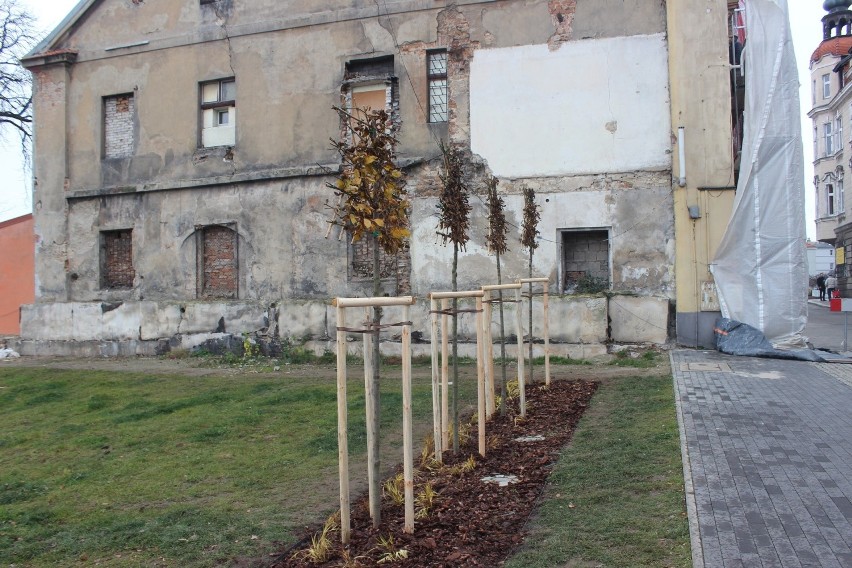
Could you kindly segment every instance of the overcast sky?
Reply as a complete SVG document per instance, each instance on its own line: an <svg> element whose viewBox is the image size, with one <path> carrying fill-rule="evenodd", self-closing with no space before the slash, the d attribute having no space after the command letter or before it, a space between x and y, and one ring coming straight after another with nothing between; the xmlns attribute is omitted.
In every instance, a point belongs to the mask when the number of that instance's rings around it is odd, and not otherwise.
<svg viewBox="0 0 852 568"><path fill-rule="evenodd" d="M821 19L824 14L821 0L788 0L792 31L801 86L800 93L802 116L803 147L805 158L804 183L806 198L807 235L815 238L812 151L812 130L805 114L809 109L810 97L809 57L822 39ZM0 140L0 222L31 212L31 182L29 174L23 171L16 137L8 135L7 140ZM77 4L79 0L20 0L38 20L39 25L45 35L54 28Z"/></svg>

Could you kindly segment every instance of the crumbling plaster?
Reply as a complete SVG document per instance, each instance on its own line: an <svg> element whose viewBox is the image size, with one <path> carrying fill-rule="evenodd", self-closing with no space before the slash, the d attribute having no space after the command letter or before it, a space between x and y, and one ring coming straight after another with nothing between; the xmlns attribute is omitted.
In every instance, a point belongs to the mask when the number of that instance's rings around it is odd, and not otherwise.
<svg viewBox="0 0 852 568"><path fill-rule="evenodd" d="M330 311L324 302L335 295L365 295L370 283L347 281L346 240L325 239L329 175L318 175L337 160L327 141L340 131L332 106L339 103L344 64L353 59L393 54L399 83L402 125L399 155L407 163L413 200L412 284L415 295L448 288L451 249L439 246L435 235L436 137L462 145L477 165L474 181L494 172L502 175L500 189L506 199L510 223L520 225L521 185L535 187L542 210L542 243L535 255L535 271L558 281L558 229L600 226L611 229L612 282L616 293L639 294L641 306L666 304L674 291L669 158L635 160L641 146L634 140L609 156L609 163L583 169L561 155L558 169L503 170L505 155L469 154L483 115L472 124L468 109L483 107L495 88L527 84L523 74L495 73L486 89L476 78L478 62L499 61L498 53L541 53L563 74L577 54L616 44L628 50L655 42L654 69L666 47L661 35L576 42L584 1L568 21L574 2L459 1L447 6L421 0L399 0L377 14L373 2L256 2L248 9L242 0L235 0L218 13L172 0L152 18L151 3L95 9L63 45L81 50L73 68L54 67L36 70L38 131L61 124L62 134L37 143L36 175L45 182L37 223L40 256L39 304L26 311L23 324L33 341L84 340L155 342L177 335L215 334L221 322L234 333L263 331L270 306L281 312L282 336L319 338L329 334ZM239 234L240 285L238 302L196 301L196 229L201 225L232 224ZM232 149L198 149L198 82L232 76L237 81L237 145ZM552 297L551 332L556 342L601 344L607 340L609 298ZM136 150L133 158L101 160L101 97L133 92L137 110ZM133 228L135 282L132 290L99 290L99 231ZM450 123L435 125L425 123L425 50L449 46ZM460 262L460 286L473 288L497 280L493 259L484 249L484 205L474 196L474 236ZM627 17L614 5L608 9L625 23L608 25L601 37L657 33L659 10L646 7ZM503 259L506 279L526 275L526 256L517 242ZM620 75L633 56L623 53L600 64L611 78ZM529 128L512 142L539 151L544 145ZM656 138L667 125L651 124L654 158L669 147ZM149 44L108 52L102 48L139 38ZM658 107L668 102L659 96L641 108L660 120ZM414 313L428 337L428 315L422 306ZM489 107L486 120L500 122L506 110ZM664 75L653 73L657 95L667 88ZM633 329L639 324L623 312L617 324ZM565 94L580 90L575 76L565 87ZM52 149L70 161L46 159ZM616 92L627 95L630 83Z"/></svg>

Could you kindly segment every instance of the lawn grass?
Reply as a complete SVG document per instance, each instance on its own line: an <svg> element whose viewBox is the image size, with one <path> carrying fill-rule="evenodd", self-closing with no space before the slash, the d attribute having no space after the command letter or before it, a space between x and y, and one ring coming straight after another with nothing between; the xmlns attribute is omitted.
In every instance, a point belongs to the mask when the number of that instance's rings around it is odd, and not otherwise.
<svg viewBox="0 0 852 568"><path fill-rule="evenodd" d="M6 564L55 567L99 563L115 566L212 566L236 557L258 558L292 541L305 526L325 517L337 504L336 391L333 366L288 367L289 374L188 377L29 368L0 368L0 556ZM383 466L391 468L401 460L401 387L399 377L389 372L382 381ZM365 451L363 379L351 368L349 386L349 442L353 471L363 465ZM427 376L416 377L413 391L416 432L426 432L431 420L431 390ZM475 396L475 383L460 380L466 401Z"/></svg>
<svg viewBox="0 0 852 568"><path fill-rule="evenodd" d="M671 375L647 377L613 378L604 380L582 420L571 444L561 455L538 513L530 525L531 533L522 550L506 564L507 568L598 567L691 567L690 543L684 500L681 456Z"/></svg>

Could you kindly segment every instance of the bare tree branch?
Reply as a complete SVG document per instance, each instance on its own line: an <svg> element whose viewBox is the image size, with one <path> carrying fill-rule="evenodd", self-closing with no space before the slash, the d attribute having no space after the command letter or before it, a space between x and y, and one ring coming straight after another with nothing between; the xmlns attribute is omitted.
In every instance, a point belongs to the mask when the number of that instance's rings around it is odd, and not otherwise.
<svg viewBox="0 0 852 568"><path fill-rule="evenodd" d="M22 151L25 161L29 160L32 132L32 79L30 73L22 67L19 61L37 42L34 18L25 8L19 0L0 0L0 137L8 136L10 132L19 137Z"/></svg>

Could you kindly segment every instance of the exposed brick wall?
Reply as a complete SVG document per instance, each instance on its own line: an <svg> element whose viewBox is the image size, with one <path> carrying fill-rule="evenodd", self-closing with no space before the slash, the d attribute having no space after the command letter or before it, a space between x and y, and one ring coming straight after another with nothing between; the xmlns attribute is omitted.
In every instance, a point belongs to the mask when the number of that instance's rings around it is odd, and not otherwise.
<svg viewBox="0 0 852 568"><path fill-rule="evenodd" d="M135 103L134 96L129 94L108 97L104 98L104 157L109 158L123 158L133 156Z"/></svg>
<svg viewBox="0 0 852 568"><path fill-rule="evenodd" d="M102 288L132 288L135 275L132 256L132 230L120 230L101 233L102 243Z"/></svg>
<svg viewBox="0 0 852 568"><path fill-rule="evenodd" d="M410 293L410 281L411 263L409 245L405 244L396 255L388 255L381 248L379 253L380 271L380 277L385 281L392 280L396 286L396 290L385 290L389 293L404 294ZM370 280L373 276L373 266L372 239L363 239L350 245L351 267L350 277L359 280Z"/></svg>
<svg viewBox="0 0 852 568"><path fill-rule="evenodd" d="M238 282L237 239L237 233L226 227L217 225L204 228L202 232L202 278L201 295L205 298L237 298Z"/></svg>
<svg viewBox="0 0 852 568"><path fill-rule="evenodd" d="M609 267L609 244L607 231L566 231L562 233L563 281L563 287L570 289L579 280L585 276L598 278L610 282Z"/></svg>

